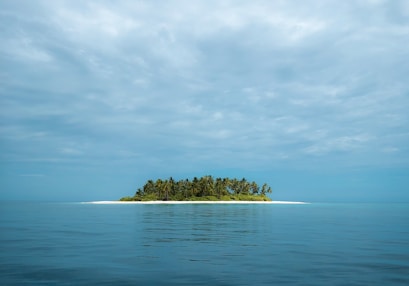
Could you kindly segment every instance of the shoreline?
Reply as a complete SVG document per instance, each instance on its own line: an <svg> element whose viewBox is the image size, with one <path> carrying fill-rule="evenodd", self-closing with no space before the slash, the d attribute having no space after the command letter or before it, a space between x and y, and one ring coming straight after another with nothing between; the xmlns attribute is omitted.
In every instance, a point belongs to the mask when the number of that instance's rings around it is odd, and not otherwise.
<svg viewBox="0 0 409 286"><path fill-rule="evenodd" d="M83 202L81 203L88 204L310 204L306 202L290 201L91 201L89 202Z"/></svg>

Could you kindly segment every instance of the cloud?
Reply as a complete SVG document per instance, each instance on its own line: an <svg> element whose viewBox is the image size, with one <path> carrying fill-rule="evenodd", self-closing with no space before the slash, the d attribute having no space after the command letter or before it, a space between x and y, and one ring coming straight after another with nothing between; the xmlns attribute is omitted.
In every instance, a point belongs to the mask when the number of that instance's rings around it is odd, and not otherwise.
<svg viewBox="0 0 409 286"><path fill-rule="evenodd" d="M21 174L18 176L23 177L44 177L44 174Z"/></svg>
<svg viewBox="0 0 409 286"><path fill-rule="evenodd" d="M320 140L315 144L305 149L305 152L311 154L322 155L329 152L337 151L341 151L346 152L351 151L363 147L363 143L367 142L371 138L365 134L360 135L352 136L345 136L336 138L332 138L328 140Z"/></svg>
<svg viewBox="0 0 409 286"><path fill-rule="evenodd" d="M174 1L161 3L161 10L152 2L110 1L88 2L40 1L38 5L1 3L1 19L4 28L1 33L1 109L3 160L62 162L69 160L85 163L127 160L142 165L145 160L157 167L158 162L188 162L200 169L204 161L207 166L219 159L218 165L227 168L234 166L264 168L285 163L309 166L310 155L318 155L325 162L331 162L341 151L347 164L354 164L353 157L360 155L359 164L373 165L372 156L397 157L387 161L407 165L407 127L408 87L405 76L408 72L408 36L409 26L406 1L375 1L348 3L314 1L306 3L259 1L252 2L212 1Z"/></svg>

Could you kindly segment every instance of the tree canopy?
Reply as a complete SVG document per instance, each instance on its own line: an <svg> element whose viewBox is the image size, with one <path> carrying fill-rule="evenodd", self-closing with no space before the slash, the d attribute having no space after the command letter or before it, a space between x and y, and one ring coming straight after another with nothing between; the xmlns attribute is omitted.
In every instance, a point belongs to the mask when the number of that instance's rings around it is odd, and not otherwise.
<svg viewBox="0 0 409 286"><path fill-rule="evenodd" d="M271 187L264 183L261 187L254 181L250 182L243 178L241 180L226 178L215 178L208 175L199 178L195 177L191 180L188 179L175 181L172 177L166 179L148 180L141 189L139 187L134 196L130 197L124 197L119 200L124 201L143 201L166 200L180 201L199 200L219 200L223 201L227 200L262 201L268 201L272 200L266 195L272 192Z"/></svg>

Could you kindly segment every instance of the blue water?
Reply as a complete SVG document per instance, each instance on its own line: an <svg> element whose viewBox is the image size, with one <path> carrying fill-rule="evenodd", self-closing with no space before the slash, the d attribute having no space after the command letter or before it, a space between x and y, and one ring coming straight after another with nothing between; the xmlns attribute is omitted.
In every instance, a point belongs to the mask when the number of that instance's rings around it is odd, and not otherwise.
<svg viewBox="0 0 409 286"><path fill-rule="evenodd" d="M70 203L0 203L0 285L219 285L409 285L409 204L333 204L287 205L101 205Z"/></svg>

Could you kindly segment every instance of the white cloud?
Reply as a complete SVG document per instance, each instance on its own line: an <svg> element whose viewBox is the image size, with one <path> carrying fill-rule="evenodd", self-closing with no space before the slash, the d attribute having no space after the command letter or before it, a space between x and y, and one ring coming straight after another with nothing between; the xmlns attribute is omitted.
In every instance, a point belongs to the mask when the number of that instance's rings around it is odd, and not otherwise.
<svg viewBox="0 0 409 286"><path fill-rule="evenodd" d="M83 154L84 153L80 150L74 148L66 147L67 148L63 148L59 151L63 154L66 155L74 155L74 156Z"/></svg>
<svg viewBox="0 0 409 286"><path fill-rule="evenodd" d="M400 136L407 125L408 89L405 76L409 72L407 63L408 23L393 21L384 15L389 2L368 6L364 3L317 2L301 3L261 1L236 3L232 1L181 1L163 2L160 10L155 2L77 2L46 1L34 8L5 5L2 14L7 22L0 36L4 45L1 49L2 78L8 79L1 89L3 139L9 152L34 159L50 157L65 160L71 157L104 160L104 154L155 161L154 156L162 161L187 154L198 164L200 158L223 156L225 166L237 163L238 157L255 158L252 164L272 164L270 161L307 160L311 154L328 158L340 152L351 157L359 153L369 158L379 149L384 156L406 152L407 137ZM34 148L28 148L30 138L37 142ZM46 150L54 150L55 154L45 156ZM400 14L391 8L396 15L405 14L405 8ZM17 28L24 32L14 34ZM161 150L170 150L165 156Z"/></svg>
<svg viewBox="0 0 409 286"><path fill-rule="evenodd" d="M304 149L305 153L316 155L323 155L332 152L339 152L337 151L346 152L350 152L360 148L364 148L366 143L372 138L366 134L358 134L360 135L349 136L345 136L334 138L323 139L308 147Z"/></svg>
<svg viewBox="0 0 409 286"><path fill-rule="evenodd" d="M384 147L382 150L382 152L389 153L394 153L399 151L399 149L395 147L387 146L389 147Z"/></svg>
<svg viewBox="0 0 409 286"><path fill-rule="evenodd" d="M45 50L39 46L36 45L35 41L29 37L22 35L18 36L20 37L7 41L3 42L3 52L14 58L19 62L30 62L33 64L37 63L38 64L47 64L53 62L53 57Z"/></svg>
<svg viewBox="0 0 409 286"><path fill-rule="evenodd" d="M23 177L43 177L46 175L42 174L21 174L18 176Z"/></svg>

